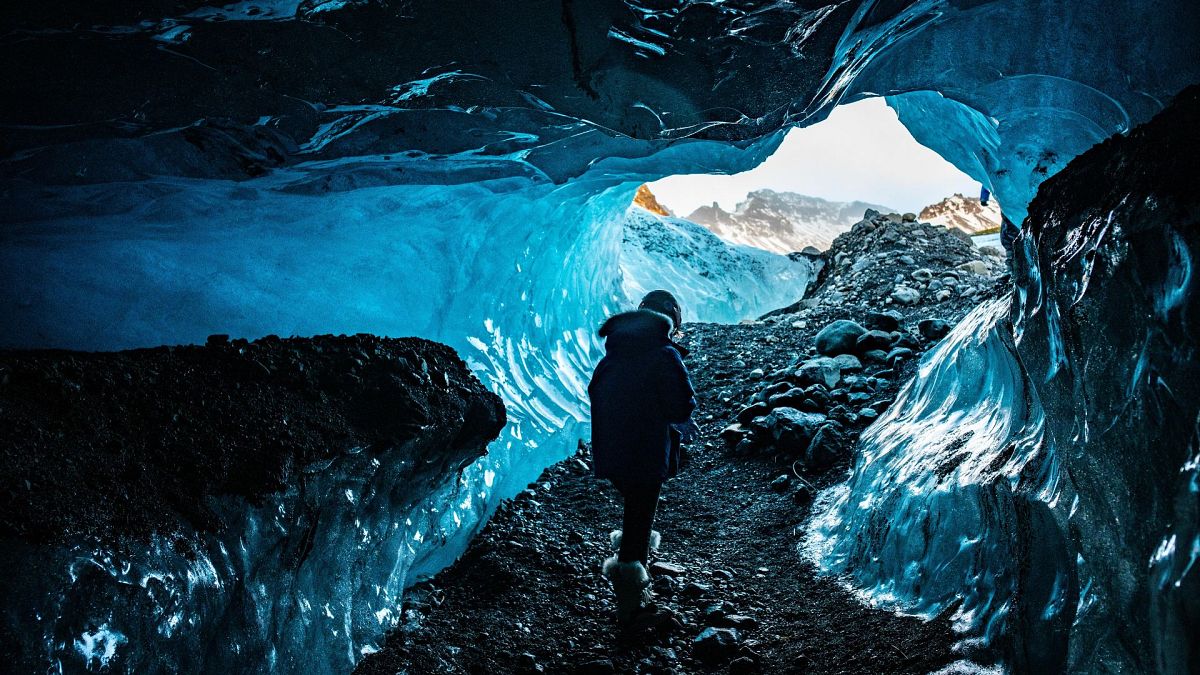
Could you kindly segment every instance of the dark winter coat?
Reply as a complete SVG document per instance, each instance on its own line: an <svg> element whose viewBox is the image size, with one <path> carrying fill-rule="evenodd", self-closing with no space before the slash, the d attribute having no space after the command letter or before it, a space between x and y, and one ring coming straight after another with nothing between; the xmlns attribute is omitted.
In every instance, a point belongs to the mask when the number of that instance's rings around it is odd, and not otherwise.
<svg viewBox="0 0 1200 675"><path fill-rule="evenodd" d="M660 482L672 476L678 468L678 445L672 443L672 424L686 423L696 405L692 385L678 349L670 339L671 322L667 317L647 309L612 316L600 329L600 336L606 338L606 355L598 364L588 388L591 404L592 428L592 448L596 477L612 480L616 485Z"/></svg>

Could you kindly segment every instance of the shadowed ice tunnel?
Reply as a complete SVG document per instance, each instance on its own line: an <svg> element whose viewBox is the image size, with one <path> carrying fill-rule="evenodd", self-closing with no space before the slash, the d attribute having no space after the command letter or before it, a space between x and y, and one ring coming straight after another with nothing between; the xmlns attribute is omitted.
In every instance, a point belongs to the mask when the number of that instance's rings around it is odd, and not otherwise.
<svg viewBox="0 0 1200 675"><path fill-rule="evenodd" d="M767 158L790 126L815 124L837 103L883 95L915 138L991 189L1014 222L1025 222L1012 303L984 305L924 362L919 378L865 439L851 484L824 498L809 552L829 572L844 573L868 600L927 615L953 608L966 645L997 646L1017 668L1177 672L1198 666L1197 649L1178 638L1196 631L1197 396L1182 374L1192 372L1196 206L1167 177L1196 176L1194 159L1137 173L1119 162L1080 170L1099 187L1090 195L1077 180L1037 189L1092 145L1150 120L1199 77L1200 8L1191 2L982 0L809 2L264 0L220 6L165 0L154 2L27 3L3 8L0 99L0 347L98 350L198 342L214 332L248 337L334 333L422 336L451 344L508 407L509 425L488 454L399 519L417 523L401 563L364 575L363 582L395 590L454 559L489 508L571 449L587 421L585 382L599 351L592 328L661 270L621 261L622 221L638 184L676 173L744 171ZM389 625L376 597L324 597L320 587L291 614L264 606L254 626L228 620L215 600L208 618L277 648L276 670L345 672ZM731 271L665 252L662 260L695 320L733 321L793 301L812 271L767 255ZM28 658L68 663L84 652L55 632L65 613L101 611L93 604L62 601L43 616L8 618ZM169 671L187 647L155 617L104 616L109 644L157 655L144 664ZM1195 139L1195 102L1184 102L1141 147L1113 151L1150 163ZM153 569L153 550L134 563ZM297 661L300 644L317 655Z"/></svg>

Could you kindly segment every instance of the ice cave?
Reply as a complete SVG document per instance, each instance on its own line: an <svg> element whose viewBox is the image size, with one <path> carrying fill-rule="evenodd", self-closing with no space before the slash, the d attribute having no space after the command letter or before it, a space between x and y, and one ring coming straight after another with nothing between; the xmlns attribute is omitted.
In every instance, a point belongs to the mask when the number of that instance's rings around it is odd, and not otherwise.
<svg viewBox="0 0 1200 675"><path fill-rule="evenodd" d="M226 6L197 1L14 3L0 11L0 426L4 459L0 641L12 672L1200 672L1200 364L1194 258L1200 245L1200 4L1179 0L244 0ZM494 626L463 645L419 637L422 625L483 622L449 585L478 577L526 583L497 559L558 558L607 545L609 522L566 534L559 555L531 556L528 545L497 543L500 529L541 538L546 551L560 551L554 533L529 535L535 513L572 493L543 477L587 465L588 381L606 346L596 329L658 286L672 289L714 360L691 344L705 446L693 463L734 471L708 454L754 446L747 472L784 472L762 499L798 496L778 541L730 572L660 563L653 591L680 606L650 644L613 643L581 624L551 624L557 641L540 646L536 618ZM681 173L734 174L762 163L792 128L819 124L838 105L882 96L913 137L993 193L1018 228L1008 269L988 291L953 296L964 309L951 331L924 330L932 314L915 312L862 376L821 360L821 321L845 317L813 298L872 265L927 292L953 281L915 275L888 228L941 236L907 217L869 212L828 251L783 255L724 242L694 222L631 206L640 185ZM894 386L886 404L801 434L811 394L769 407L771 370L867 404ZM787 629L814 612L775 570L803 570L805 588L843 597L863 618L857 636L835 640ZM916 659L907 641L840 660L807 645L850 645L945 629L944 650ZM781 598L754 611L719 592L770 578ZM600 614L599 553L579 567L581 610ZM819 438L852 438L840 459L822 458ZM739 499L734 482L714 483L705 500ZM690 503L680 490L667 493L662 518ZM807 449L773 468L797 433ZM881 253L832 255L869 239ZM836 292L859 304L870 289L851 284Z"/></svg>

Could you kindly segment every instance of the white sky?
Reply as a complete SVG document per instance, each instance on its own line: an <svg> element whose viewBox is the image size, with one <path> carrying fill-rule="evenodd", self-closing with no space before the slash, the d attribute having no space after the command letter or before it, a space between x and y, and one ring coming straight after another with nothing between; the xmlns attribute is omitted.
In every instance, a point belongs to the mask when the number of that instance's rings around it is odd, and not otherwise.
<svg viewBox="0 0 1200 675"><path fill-rule="evenodd" d="M871 98L835 108L827 119L809 127L792 129L776 152L757 168L735 175L692 174L667 177L649 185L659 201L681 216L689 215L696 207L716 201L729 212L751 190L767 188L779 191L790 191L837 201L865 201L913 212L956 192L978 197L979 184L934 153L914 140L882 98Z"/></svg>

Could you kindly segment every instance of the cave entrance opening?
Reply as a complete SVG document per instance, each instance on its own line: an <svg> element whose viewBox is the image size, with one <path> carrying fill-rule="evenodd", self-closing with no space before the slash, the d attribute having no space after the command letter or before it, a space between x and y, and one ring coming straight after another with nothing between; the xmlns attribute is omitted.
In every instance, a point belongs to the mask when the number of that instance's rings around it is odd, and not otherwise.
<svg viewBox="0 0 1200 675"><path fill-rule="evenodd" d="M869 98L836 107L826 119L814 125L791 129L776 150L756 168L737 174L693 174L668 176L640 188L635 204L663 215L676 216L697 223L726 241L782 254L813 248L824 252L836 236L863 218L864 210L917 214L921 220L966 230L982 245L997 245L1001 211L994 198L981 205L981 185L930 149L915 140L883 98Z"/></svg>

